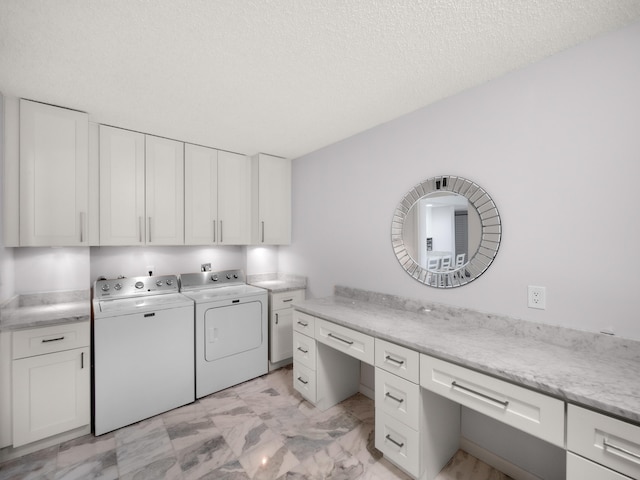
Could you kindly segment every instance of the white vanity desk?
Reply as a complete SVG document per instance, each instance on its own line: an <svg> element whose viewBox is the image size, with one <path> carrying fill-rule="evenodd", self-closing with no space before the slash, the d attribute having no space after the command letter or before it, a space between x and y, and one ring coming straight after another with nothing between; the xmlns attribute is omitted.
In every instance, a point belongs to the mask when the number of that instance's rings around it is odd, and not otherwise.
<svg viewBox="0 0 640 480"><path fill-rule="evenodd" d="M375 366L376 446L388 458L416 478L433 479L458 447L460 432L460 405L464 405L567 450L567 479L617 479L640 478L640 342L489 316L471 311L435 305L423 305L416 301L336 286L336 296L304 301L294 306L294 386L319 409L326 409L359 390L359 360Z"/></svg>

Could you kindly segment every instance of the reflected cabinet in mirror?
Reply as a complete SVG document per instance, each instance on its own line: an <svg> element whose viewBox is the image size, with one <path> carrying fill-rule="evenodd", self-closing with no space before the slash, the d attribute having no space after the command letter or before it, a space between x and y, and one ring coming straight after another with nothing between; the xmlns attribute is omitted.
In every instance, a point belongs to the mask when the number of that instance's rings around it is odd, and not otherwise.
<svg viewBox="0 0 640 480"><path fill-rule="evenodd" d="M407 273L420 282L438 288L449 288L462 286L474 280L484 273L493 261L498 251L501 239L501 222L497 207L487 192L474 182L459 176L438 176L423 181L408 192L399 204L393 216L391 237L393 248L398 260Z"/></svg>

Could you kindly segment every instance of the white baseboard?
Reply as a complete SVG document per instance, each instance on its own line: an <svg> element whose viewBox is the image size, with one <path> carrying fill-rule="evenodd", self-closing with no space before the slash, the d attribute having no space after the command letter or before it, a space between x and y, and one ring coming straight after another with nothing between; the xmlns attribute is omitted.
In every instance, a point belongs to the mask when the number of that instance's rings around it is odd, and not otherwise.
<svg viewBox="0 0 640 480"><path fill-rule="evenodd" d="M460 439L460 448L480 460L516 480L541 480L540 478L526 471L514 464L471 441L461 436Z"/></svg>
<svg viewBox="0 0 640 480"><path fill-rule="evenodd" d="M285 366L293 363L293 359L292 357L281 361L273 363L274 362L269 361L268 370L270 372L281 368Z"/></svg>
<svg viewBox="0 0 640 480"><path fill-rule="evenodd" d="M375 400L375 393L374 389L360 383L359 388L359 392L372 400Z"/></svg>

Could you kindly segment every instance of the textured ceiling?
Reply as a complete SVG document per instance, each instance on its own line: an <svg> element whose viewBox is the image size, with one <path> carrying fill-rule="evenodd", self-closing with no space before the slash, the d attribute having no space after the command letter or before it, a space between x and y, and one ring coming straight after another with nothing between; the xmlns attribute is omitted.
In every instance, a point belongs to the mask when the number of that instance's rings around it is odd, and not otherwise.
<svg viewBox="0 0 640 480"><path fill-rule="evenodd" d="M0 92L86 111L94 121L247 154L260 151L293 158L335 142L550 55L609 30L624 26L640 18L640 0L266 0L0 0Z"/></svg>

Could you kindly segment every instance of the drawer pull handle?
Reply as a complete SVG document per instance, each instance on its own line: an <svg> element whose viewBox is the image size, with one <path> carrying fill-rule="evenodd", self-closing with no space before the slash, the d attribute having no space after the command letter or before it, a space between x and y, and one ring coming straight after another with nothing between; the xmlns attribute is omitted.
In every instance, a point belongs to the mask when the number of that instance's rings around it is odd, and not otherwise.
<svg viewBox="0 0 640 480"><path fill-rule="evenodd" d="M400 366L401 365L405 364L404 360L398 360L388 355L385 358L386 361L389 361L394 363Z"/></svg>
<svg viewBox="0 0 640 480"><path fill-rule="evenodd" d="M343 342L348 345L352 345L354 343L353 341L349 341L342 338L333 334L334 333L328 333L328 336L335 339L340 341Z"/></svg>
<svg viewBox="0 0 640 480"><path fill-rule="evenodd" d="M387 397L401 404L402 403L404 402L404 399L402 399L398 398L391 394L391 393L388 392L384 395Z"/></svg>
<svg viewBox="0 0 640 480"><path fill-rule="evenodd" d="M387 434L385 438L398 447L401 448L404 446L404 442L400 443L401 442L398 442L391 437L390 434Z"/></svg>
<svg viewBox="0 0 640 480"><path fill-rule="evenodd" d="M306 381L300 377L297 377L297 380L302 383L306 385L308 384L308 381Z"/></svg>
<svg viewBox="0 0 640 480"><path fill-rule="evenodd" d="M613 453L619 452L629 456L633 459L635 459L640 460L640 455L629 450L610 443L605 439L607 438L603 439L603 446L605 450L610 449L614 451Z"/></svg>
<svg viewBox="0 0 640 480"><path fill-rule="evenodd" d="M509 405L509 401L503 401L477 391L467 387L460 385L454 380L451 384L453 388L456 388L466 392L469 392L491 402L493 402L502 406L505 408Z"/></svg>
<svg viewBox="0 0 640 480"><path fill-rule="evenodd" d="M283 299L282 302L285 303L292 302L293 300L293 298L289 298L291 299Z"/></svg>
<svg viewBox="0 0 640 480"><path fill-rule="evenodd" d="M308 327L309 324L301 321L297 321L298 324L304 327Z"/></svg>
<svg viewBox="0 0 640 480"><path fill-rule="evenodd" d="M297 347L297 349L303 353L306 353L304 354L308 353L308 350L306 350L300 347Z"/></svg>
<svg viewBox="0 0 640 480"><path fill-rule="evenodd" d="M59 341L64 340L65 337L63 336L61 337L54 338L48 339L44 339L43 338L42 343L44 343Z"/></svg>

